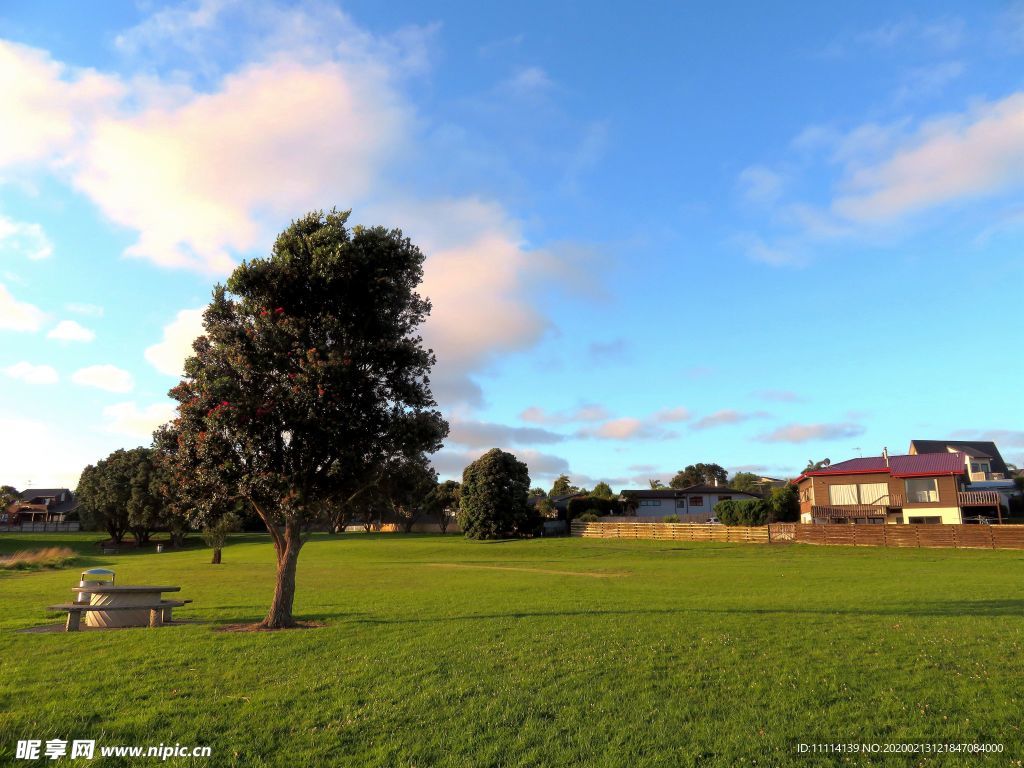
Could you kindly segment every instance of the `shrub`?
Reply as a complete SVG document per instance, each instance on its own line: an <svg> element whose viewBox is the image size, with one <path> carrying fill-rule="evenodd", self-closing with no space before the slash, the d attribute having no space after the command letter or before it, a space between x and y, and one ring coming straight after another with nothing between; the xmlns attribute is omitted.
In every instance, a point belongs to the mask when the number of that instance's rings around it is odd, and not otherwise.
<svg viewBox="0 0 1024 768"><path fill-rule="evenodd" d="M794 522L800 520L800 513L799 498L795 486L788 483L784 486L772 489L767 500L770 512L767 522Z"/></svg>
<svg viewBox="0 0 1024 768"><path fill-rule="evenodd" d="M592 512L589 511L582 514L576 519L580 522L597 522L600 518Z"/></svg>
<svg viewBox="0 0 1024 768"><path fill-rule="evenodd" d="M769 520L771 515L771 505L764 500L756 499L754 500L727 500L718 502L714 507L714 513L722 524L730 526L758 526L766 524Z"/></svg>
<svg viewBox="0 0 1024 768"><path fill-rule="evenodd" d="M577 497L569 500L567 507L567 519L572 520L588 512L601 516L617 514L621 511L621 505L617 499L609 499L592 495Z"/></svg>
<svg viewBox="0 0 1024 768"><path fill-rule="evenodd" d="M680 523L682 518L677 514L670 514L670 515L663 517L662 520L663 523Z"/></svg>

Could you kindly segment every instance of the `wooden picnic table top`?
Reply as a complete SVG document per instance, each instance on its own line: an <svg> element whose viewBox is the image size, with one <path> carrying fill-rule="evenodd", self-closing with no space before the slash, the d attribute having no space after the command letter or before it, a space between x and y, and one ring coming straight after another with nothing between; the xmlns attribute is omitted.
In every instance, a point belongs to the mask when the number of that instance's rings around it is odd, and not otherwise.
<svg viewBox="0 0 1024 768"><path fill-rule="evenodd" d="M182 588L178 586L156 586L134 585L128 585L124 586L104 586L82 587L73 587L72 591L78 593L98 593L102 594L115 593L140 593L153 592L157 593L168 592L178 592Z"/></svg>

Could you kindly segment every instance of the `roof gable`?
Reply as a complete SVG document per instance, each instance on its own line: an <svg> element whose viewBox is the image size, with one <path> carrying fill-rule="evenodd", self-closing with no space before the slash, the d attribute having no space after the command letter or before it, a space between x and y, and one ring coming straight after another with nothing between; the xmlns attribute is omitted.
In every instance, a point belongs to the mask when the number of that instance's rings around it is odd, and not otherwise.
<svg viewBox="0 0 1024 768"><path fill-rule="evenodd" d="M991 459L992 471L1008 477L1010 473L994 441L959 440L911 440L910 449L918 454L948 453L950 448L961 450L970 455L978 455L975 452L985 455Z"/></svg>

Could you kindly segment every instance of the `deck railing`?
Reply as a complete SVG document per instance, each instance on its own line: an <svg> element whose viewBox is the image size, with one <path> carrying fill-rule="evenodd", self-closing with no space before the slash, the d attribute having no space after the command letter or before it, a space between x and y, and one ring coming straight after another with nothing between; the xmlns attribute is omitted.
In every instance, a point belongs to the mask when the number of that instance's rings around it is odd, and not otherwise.
<svg viewBox="0 0 1024 768"><path fill-rule="evenodd" d="M999 493L995 491L963 491L958 493L958 501L960 506L998 506L1000 503Z"/></svg>

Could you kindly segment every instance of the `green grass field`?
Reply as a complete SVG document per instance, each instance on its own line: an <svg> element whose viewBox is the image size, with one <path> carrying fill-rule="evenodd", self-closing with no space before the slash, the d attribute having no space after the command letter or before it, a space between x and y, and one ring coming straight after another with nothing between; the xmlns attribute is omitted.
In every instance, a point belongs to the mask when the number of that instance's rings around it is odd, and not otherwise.
<svg viewBox="0 0 1024 768"><path fill-rule="evenodd" d="M705 544L566 539L480 543L454 536L352 535L314 538L300 555L296 614L326 627L275 633L220 632L218 626L262 619L273 590L273 551L267 537L239 536L224 552L224 565L211 566L209 549L100 557L91 543L98 535L0 537L0 553L37 546L72 546L84 554L70 570L0 574L0 764L30 765L13 757L17 739L88 738L106 744L210 744L214 755L195 766L646 766L835 765L838 758L797 755L797 742L997 742L1006 750L998 757L939 756L902 759L852 757L845 764L1018 765L1023 757L1024 552ZM69 599L80 569L100 565L114 568L119 583L179 584L194 604L177 615L197 622L176 627L27 635L16 630L56 621L43 608ZM97 764L158 764L153 758Z"/></svg>

